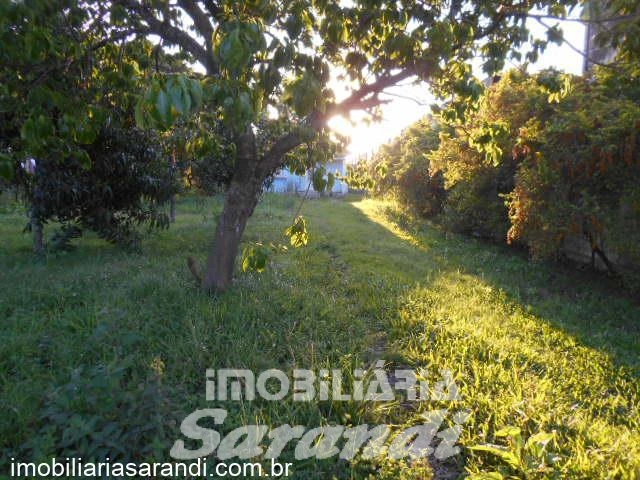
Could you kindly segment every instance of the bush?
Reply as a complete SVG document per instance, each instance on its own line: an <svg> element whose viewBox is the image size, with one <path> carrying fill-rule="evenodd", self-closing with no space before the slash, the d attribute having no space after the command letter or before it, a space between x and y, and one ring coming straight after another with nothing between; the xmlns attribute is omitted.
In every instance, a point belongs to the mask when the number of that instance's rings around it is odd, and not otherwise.
<svg viewBox="0 0 640 480"><path fill-rule="evenodd" d="M547 71L537 77L531 77L519 71L515 70L508 73L498 82L487 89L477 110L464 125L459 125L442 135L439 148L429 155L432 169L444 172L447 199L441 221L451 230L504 242L509 226L508 212L503 196L511 192L514 186L514 177L519 160L511 155L520 129L529 122L532 115L549 116L548 92L542 81L557 74Z"/></svg>
<svg viewBox="0 0 640 480"><path fill-rule="evenodd" d="M136 245L139 240L138 227L144 226L149 229L169 227L169 219L162 206L177 190L177 183L169 161L162 156L159 139L147 131L111 127L101 131L95 141L85 147L91 161L89 168L79 159L71 156L62 160L55 158L38 158L34 175L21 172L28 196L31 200L32 216L42 223L56 221L65 225L64 231L75 232L72 226L95 231L100 237L112 242L125 245Z"/></svg>
<svg viewBox="0 0 640 480"><path fill-rule="evenodd" d="M359 175L375 183L374 194L395 196L407 211L427 217L436 216L450 230L510 243L518 242L527 246L534 258L556 258L569 251L569 243L581 238L590 250L594 267L597 259L611 271L622 274L627 284L635 288L640 284L640 214L640 103L639 72L632 69L624 75L602 69L593 80L573 77L549 70L531 76L521 71L512 71L486 90L477 107L464 124L438 125L432 120L417 123L380 151L368 167L358 166ZM432 142L434 132L439 134L439 141Z"/></svg>
<svg viewBox="0 0 640 480"><path fill-rule="evenodd" d="M439 146L439 128L432 117L425 117L404 131L401 136L388 145L383 146L370 165L359 164L351 176L360 178L360 184L374 191L374 195L392 197L415 215L427 218L435 216L441 212L445 198L444 179L440 172L432 172L427 154Z"/></svg>
<svg viewBox="0 0 640 480"><path fill-rule="evenodd" d="M445 198L444 179L442 172L436 172L431 176L427 165L424 166L412 166L403 172L397 179L397 198L401 204L410 208L419 216L426 218L430 218L439 214L442 210Z"/></svg>
<svg viewBox="0 0 640 480"><path fill-rule="evenodd" d="M516 185L509 197L511 226L508 239L526 242L535 257L550 257L562 250L565 241L573 237L584 237L590 245L593 259L598 258L611 270L634 270L629 266L640 264L640 134L640 111L634 95L622 95L617 87L615 93L606 82L594 83L578 82L569 96L556 106L555 116L543 125L525 130L521 133L517 153L522 160L516 176Z"/></svg>

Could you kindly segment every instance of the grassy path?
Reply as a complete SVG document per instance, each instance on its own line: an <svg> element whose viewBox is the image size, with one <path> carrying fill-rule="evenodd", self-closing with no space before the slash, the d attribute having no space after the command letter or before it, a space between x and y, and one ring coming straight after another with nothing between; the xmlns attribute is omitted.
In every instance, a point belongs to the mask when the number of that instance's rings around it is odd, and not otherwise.
<svg viewBox="0 0 640 480"><path fill-rule="evenodd" d="M257 372L271 368L343 368L346 372L384 357L390 370L395 365L419 369L431 383L440 377L440 368L452 371L462 399L449 408L471 412L459 439L464 447L488 443L509 444L495 433L507 426L519 427L525 440L541 432L554 433L545 450L547 466L530 450L514 458L467 450L452 460L453 469L470 472L501 470L517 477L550 478L555 471L562 478L640 478L640 309L591 280L530 263L514 253L470 239L446 235L430 227L410 225L385 204L369 200L349 202L330 199L308 202L304 209L310 225L311 241L307 248L274 255L269 269L262 274L241 274L231 291L214 299L198 293L184 265L187 254L204 259L219 202L188 200L180 204L178 222L172 229L146 241L142 253L127 253L93 238L85 238L77 251L33 262L26 236L19 234L23 218L19 212L0 212L0 408L9 414L0 417L0 476L10 456L33 459L62 454L104 455L105 443L112 458L164 458L179 433L176 424L192 409L216 406L204 398L206 368L249 368ZM344 402L258 402L226 404L230 414L221 431L252 423L302 425L380 423L413 425L423 411L444 407L437 402L425 402L413 410L398 402L387 405ZM267 196L250 222L245 241L279 242L297 206L295 198ZM348 464L333 460L295 462L296 478L363 478L377 466L363 463ZM429 465L382 462L375 478L429 478Z"/></svg>

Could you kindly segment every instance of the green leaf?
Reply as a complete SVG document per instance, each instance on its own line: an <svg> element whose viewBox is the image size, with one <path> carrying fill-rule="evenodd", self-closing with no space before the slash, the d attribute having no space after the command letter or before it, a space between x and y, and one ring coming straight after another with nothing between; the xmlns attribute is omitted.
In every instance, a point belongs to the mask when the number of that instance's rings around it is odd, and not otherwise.
<svg viewBox="0 0 640 480"><path fill-rule="evenodd" d="M90 124L89 126L86 121L85 123L80 125L78 129L75 130L74 135L74 139L77 143L85 145L92 144L96 140L97 136L97 132Z"/></svg>
<svg viewBox="0 0 640 480"><path fill-rule="evenodd" d="M135 121L137 126L142 129L146 128L145 117L143 107L143 101L141 97L136 104L134 112Z"/></svg>
<svg viewBox="0 0 640 480"><path fill-rule="evenodd" d="M192 108L197 109L201 108L203 97L203 91L201 83L197 80L193 79L189 79L189 86L188 90L191 97L192 103Z"/></svg>
<svg viewBox="0 0 640 480"><path fill-rule="evenodd" d="M91 168L92 162L92 161L88 153L88 152L83 149L77 149L76 154L77 158L81 165L83 169L87 170Z"/></svg>
<svg viewBox="0 0 640 480"><path fill-rule="evenodd" d="M218 51L218 55L221 65L233 75L238 75L247 65L251 58L251 52L248 45L243 42L240 33L240 28L236 27L227 34L220 44Z"/></svg>
<svg viewBox="0 0 640 480"><path fill-rule="evenodd" d="M328 182L324 177L325 170L324 167L314 169L312 176L312 184L314 189L318 192L323 192L326 190Z"/></svg>
<svg viewBox="0 0 640 480"><path fill-rule="evenodd" d="M548 41L551 42L561 45L563 42L563 37L564 39L563 33L559 25L555 25L548 29L546 33Z"/></svg>
<svg viewBox="0 0 640 480"><path fill-rule="evenodd" d="M300 77L289 83L285 88L285 92L284 101L291 105L298 116L304 116L310 113L319 102L322 91L322 87L318 79L311 72L307 71Z"/></svg>
<svg viewBox="0 0 640 480"><path fill-rule="evenodd" d="M543 431L529 437L524 447L538 459L542 458L545 452L547 446L550 442L554 440L555 436L555 432L551 432L551 433Z"/></svg>
<svg viewBox="0 0 640 480"><path fill-rule="evenodd" d="M336 179L336 175L332 172L329 172L327 175L326 191L330 192L332 191L335 184Z"/></svg>
<svg viewBox="0 0 640 480"><path fill-rule="evenodd" d="M470 475L467 479L470 480L504 480L505 478L501 473L496 471L490 472L482 472Z"/></svg>
<svg viewBox="0 0 640 480"><path fill-rule="evenodd" d="M498 457L510 466L515 469L520 469L520 460L514 453L510 451L505 447L497 445L485 444L487 445L481 445L470 447L470 450L475 451L490 453Z"/></svg>
<svg viewBox="0 0 640 480"><path fill-rule="evenodd" d="M495 432L495 436L499 438L510 437L514 437L522 434L520 428L512 426L507 426Z"/></svg>
<svg viewBox="0 0 640 480"><path fill-rule="evenodd" d="M160 118L162 124L166 125L170 124L171 117L170 112L170 105L168 96L165 91L159 90L157 94L155 106L157 112Z"/></svg>
<svg viewBox="0 0 640 480"><path fill-rule="evenodd" d="M242 268L243 272L252 271L261 272L265 270L268 259L269 249L259 242L254 244L251 244L244 248L242 255Z"/></svg>
<svg viewBox="0 0 640 480"><path fill-rule="evenodd" d="M41 114L36 117L31 117L27 120L26 120L21 129L21 137L32 149L36 150L46 142L48 138L54 135L55 130L52 121L48 118Z"/></svg>
<svg viewBox="0 0 640 480"><path fill-rule="evenodd" d="M302 216L298 216L295 220L292 225L285 230L285 236L290 237L290 242L293 247L297 248L308 245L308 236L306 220Z"/></svg>
<svg viewBox="0 0 640 480"><path fill-rule="evenodd" d="M170 106L176 110L179 114L185 114L188 110L185 100L183 88L177 82L172 82L167 84L168 90L167 88L168 97L170 101Z"/></svg>

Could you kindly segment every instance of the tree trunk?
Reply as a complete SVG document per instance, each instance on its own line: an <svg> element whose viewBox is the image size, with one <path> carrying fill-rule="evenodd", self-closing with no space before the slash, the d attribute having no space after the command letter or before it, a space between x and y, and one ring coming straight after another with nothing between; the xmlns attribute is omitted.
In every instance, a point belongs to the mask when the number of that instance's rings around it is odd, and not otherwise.
<svg viewBox="0 0 640 480"><path fill-rule="evenodd" d="M176 219L176 196L172 195L170 199L170 208L169 217L170 223L175 223Z"/></svg>
<svg viewBox="0 0 640 480"><path fill-rule="evenodd" d="M238 252L241 239L247 222L252 214L260 195L264 181L267 175L260 166L260 160L258 156L253 131L250 129L245 133L236 140L237 168L226 195L223 210L218 219L214 242L209 254L201 287L206 291L223 291L229 287L233 276L235 262Z"/></svg>
<svg viewBox="0 0 640 480"><path fill-rule="evenodd" d="M235 262L238 252L241 239L248 220L252 214L258 200L261 188L261 182L258 187L254 183L246 184L232 183L227 193L223 210L218 220L214 243L209 254L202 286L207 291L223 291L230 285L233 275Z"/></svg>
<svg viewBox="0 0 640 480"><path fill-rule="evenodd" d="M308 135L295 130L279 138L262 157L258 156L255 136L250 126L244 134L238 136L235 141L236 151L236 165L233 177L225 198L225 203L216 228L215 240L208 257L204 278L200 281L204 291L223 291L231 284L235 261L244 229L258 201L266 178L280 167L284 155L304 142Z"/></svg>
<svg viewBox="0 0 640 480"><path fill-rule="evenodd" d="M32 215L31 220L31 228L33 240L33 246L34 252L38 255L44 254L43 225L36 217Z"/></svg>

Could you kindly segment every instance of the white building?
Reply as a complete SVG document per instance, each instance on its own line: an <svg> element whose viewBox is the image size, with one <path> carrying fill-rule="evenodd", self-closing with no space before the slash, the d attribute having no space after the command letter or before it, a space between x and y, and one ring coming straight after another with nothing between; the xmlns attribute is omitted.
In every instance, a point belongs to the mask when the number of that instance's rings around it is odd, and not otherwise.
<svg viewBox="0 0 640 480"><path fill-rule="evenodd" d="M299 194L304 195L307 190L312 194L318 194L313 187L312 180L312 170L307 171L305 175L298 175L284 168L275 175L268 189L269 192L286 193ZM335 156L333 160L322 165L325 169L327 174L330 173L346 176L346 155L340 154ZM348 192L348 185L342 180L336 178L331 192L325 192L338 197Z"/></svg>

